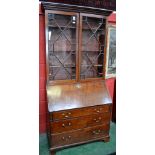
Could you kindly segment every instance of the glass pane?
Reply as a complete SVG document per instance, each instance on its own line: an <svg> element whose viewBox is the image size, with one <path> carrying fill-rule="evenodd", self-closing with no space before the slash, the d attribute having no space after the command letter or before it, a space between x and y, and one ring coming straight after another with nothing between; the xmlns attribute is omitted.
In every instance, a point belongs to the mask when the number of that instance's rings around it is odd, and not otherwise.
<svg viewBox="0 0 155 155"><path fill-rule="evenodd" d="M82 52L81 59L81 74L80 72L81 79L89 78L93 78L102 77L103 75L103 69L104 51L104 47L105 29L105 19L101 18L85 17L83 17L82 26L82 49L81 54Z"/></svg>
<svg viewBox="0 0 155 155"><path fill-rule="evenodd" d="M49 63L49 80L64 80L75 79L76 77L76 54L75 56L76 50L76 16L63 15L53 14L48 14L48 43Z"/></svg>
<svg viewBox="0 0 155 155"><path fill-rule="evenodd" d="M108 50L106 51L110 53L108 53L108 67L107 72L108 76L110 74L116 74L116 29L114 28L109 28L109 52Z"/></svg>

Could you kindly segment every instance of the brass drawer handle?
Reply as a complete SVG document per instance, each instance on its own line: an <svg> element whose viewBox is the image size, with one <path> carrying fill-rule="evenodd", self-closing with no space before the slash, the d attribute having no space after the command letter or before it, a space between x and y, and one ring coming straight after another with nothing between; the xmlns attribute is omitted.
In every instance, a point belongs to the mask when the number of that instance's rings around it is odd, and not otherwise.
<svg viewBox="0 0 155 155"><path fill-rule="evenodd" d="M70 121L69 123L65 125L63 122L62 127L72 126L71 125Z"/></svg>
<svg viewBox="0 0 155 155"><path fill-rule="evenodd" d="M94 119L94 121L97 123L101 121L99 120Z"/></svg>
<svg viewBox="0 0 155 155"><path fill-rule="evenodd" d="M95 109L96 112L99 113L102 111L102 108L98 108L100 109Z"/></svg>
<svg viewBox="0 0 155 155"><path fill-rule="evenodd" d="M66 139L63 135L62 140L65 140L66 141L71 139L71 136L66 137Z"/></svg>
<svg viewBox="0 0 155 155"><path fill-rule="evenodd" d="M62 113L62 115L66 118L71 117L68 115L71 115L70 111L69 113Z"/></svg>
<svg viewBox="0 0 155 155"><path fill-rule="evenodd" d="M102 119L100 116L97 120L95 117L94 121L97 123L101 121Z"/></svg>
<svg viewBox="0 0 155 155"><path fill-rule="evenodd" d="M93 131L93 134L97 135L101 133L101 130L96 130L98 131Z"/></svg>

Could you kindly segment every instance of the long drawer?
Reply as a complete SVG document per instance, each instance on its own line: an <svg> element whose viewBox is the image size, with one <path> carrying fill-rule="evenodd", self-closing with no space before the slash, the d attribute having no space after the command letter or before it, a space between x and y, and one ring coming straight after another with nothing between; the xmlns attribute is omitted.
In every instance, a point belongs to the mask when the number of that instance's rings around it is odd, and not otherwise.
<svg viewBox="0 0 155 155"><path fill-rule="evenodd" d="M83 129L78 130L70 132L63 133L59 134L55 134L51 136L52 147L61 146L69 144L77 143L79 142L86 141L88 140L97 138L107 136L109 135L109 124L102 124L104 125L93 126L95 127L90 127Z"/></svg>
<svg viewBox="0 0 155 155"><path fill-rule="evenodd" d="M77 118L71 119L63 120L52 122L51 123L51 132L54 133L60 133L72 130L75 130L88 127L99 125L110 121L110 114L111 113L107 112L102 114L97 114L89 115Z"/></svg>
<svg viewBox="0 0 155 155"><path fill-rule="evenodd" d="M82 116L93 114L103 113L106 112L110 112L110 107L112 106L108 104L108 105L95 106L91 107L83 108L75 109L67 110L63 111L55 112L50 113L50 119L53 121L57 120L64 119L72 118Z"/></svg>

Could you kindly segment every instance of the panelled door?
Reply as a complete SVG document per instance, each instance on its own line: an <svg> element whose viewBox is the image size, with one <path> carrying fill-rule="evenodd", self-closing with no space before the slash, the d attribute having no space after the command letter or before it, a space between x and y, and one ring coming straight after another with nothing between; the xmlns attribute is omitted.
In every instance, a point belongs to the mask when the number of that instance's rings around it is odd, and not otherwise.
<svg viewBox="0 0 155 155"><path fill-rule="evenodd" d="M83 80L101 78L103 78L104 74L104 62L105 38L106 20L103 16L97 15L84 14L80 14L80 28L81 26L80 33L80 75L80 79Z"/></svg>
<svg viewBox="0 0 155 155"><path fill-rule="evenodd" d="M79 18L78 20L79 14L77 13L58 11L47 11L45 12L46 32L46 51L47 71L47 75L48 81L57 81L61 82L72 81L76 81L77 79L77 65L78 59L77 55L78 51L78 24Z"/></svg>

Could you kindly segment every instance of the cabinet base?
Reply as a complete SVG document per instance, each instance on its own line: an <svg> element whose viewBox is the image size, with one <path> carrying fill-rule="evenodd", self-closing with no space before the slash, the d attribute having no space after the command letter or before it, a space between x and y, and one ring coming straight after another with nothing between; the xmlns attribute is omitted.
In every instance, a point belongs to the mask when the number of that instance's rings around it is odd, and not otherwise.
<svg viewBox="0 0 155 155"><path fill-rule="evenodd" d="M71 147L80 145L85 144L91 142L100 141L109 142L110 140L110 136L105 137L100 138L96 139L90 140L84 142L76 143L64 146L57 147L51 148L50 147L50 152L51 154L49 155L56 155L56 151L59 150Z"/></svg>
<svg viewBox="0 0 155 155"><path fill-rule="evenodd" d="M105 142L109 142L110 141L110 137L106 137L102 140Z"/></svg>

